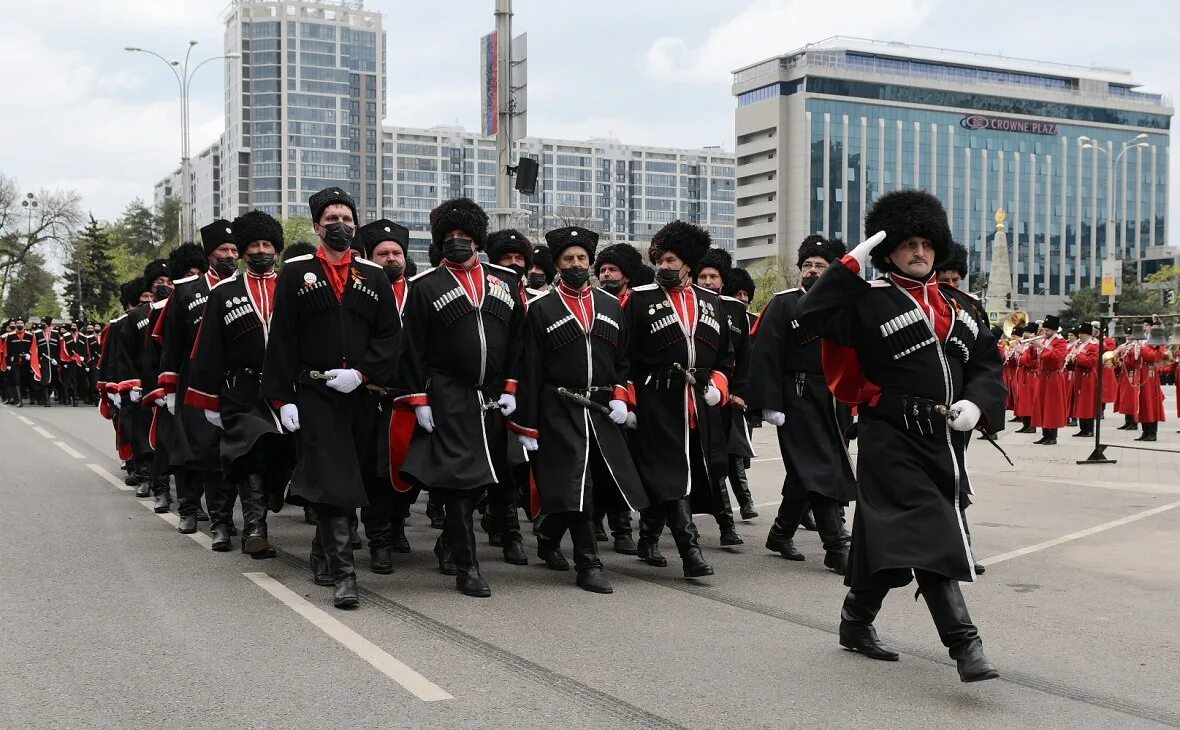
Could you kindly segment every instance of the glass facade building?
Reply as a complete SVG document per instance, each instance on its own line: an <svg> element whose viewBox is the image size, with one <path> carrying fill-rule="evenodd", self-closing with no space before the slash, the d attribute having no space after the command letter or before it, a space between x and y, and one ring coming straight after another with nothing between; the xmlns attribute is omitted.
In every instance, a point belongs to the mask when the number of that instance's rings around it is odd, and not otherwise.
<svg viewBox="0 0 1180 730"><path fill-rule="evenodd" d="M225 177L221 207L229 218L253 207L281 217L308 216L307 199L314 191L334 185L349 191L356 200L362 223L377 218L380 212L380 138L386 98L386 41L379 12L365 12L362 0L233 0L226 15L225 53L242 53L240 64L226 64L226 132L224 140Z"/></svg>
<svg viewBox="0 0 1180 730"><path fill-rule="evenodd" d="M1128 73L838 38L735 72L734 92L737 100L737 259L748 262L769 255L787 255L809 233L843 237L851 247L862 240L865 209L883 193L902 188L921 188L938 196L946 207L955 239L969 248L971 275L989 272L996 210L1006 210L1015 304L1029 310L1054 311L1074 290L1100 282L1102 261L1110 257L1137 261L1144 276L1172 258L1167 243L1168 153L1172 108L1164 97L1136 91Z"/></svg>
<svg viewBox="0 0 1180 730"><path fill-rule="evenodd" d="M638 146L607 139L580 141L527 137L516 143L514 155L537 158L540 166L535 196L512 191L512 206L528 213L518 226L536 242L542 242L544 231L567 225L580 225L599 232L604 242L628 242L643 246L662 225L678 218L706 227L716 245L734 251L734 156L717 148L681 149ZM411 248L416 258L425 261L429 237L428 212L445 199L466 195L487 208L495 207L496 153L495 140L455 127L416 128L386 127L383 138L383 215L409 227L412 233Z"/></svg>

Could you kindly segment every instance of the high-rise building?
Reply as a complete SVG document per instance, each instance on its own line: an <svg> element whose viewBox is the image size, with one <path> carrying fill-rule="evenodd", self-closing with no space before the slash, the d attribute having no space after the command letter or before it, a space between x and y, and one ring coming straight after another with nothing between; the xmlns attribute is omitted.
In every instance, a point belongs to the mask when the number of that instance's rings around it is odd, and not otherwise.
<svg viewBox="0 0 1180 730"><path fill-rule="evenodd" d="M737 187L736 257L744 266L769 256L793 257L799 241L812 232L844 238L851 247L863 239L863 218L868 205L886 191L915 187L930 191L944 202L956 240L968 246L972 276L988 272L996 209L1007 210L1015 305L1038 312L1056 311L1072 291L1099 283L1103 260L1116 257L1137 261L1143 275L1172 260L1167 241L1169 127L1174 108L1164 96L1140 91L1127 70L1083 67L843 37L835 37L735 71Z"/></svg>
<svg viewBox="0 0 1180 730"><path fill-rule="evenodd" d="M565 225L581 225L600 232L603 240L646 245L655 231L671 220L680 219L695 223L709 230L715 244L732 251L734 235L734 155L715 147L684 149L629 145L608 138L580 141L527 137L515 143L514 155L537 158L540 168L535 196L512 191L512 207L529 212L518 225L537 242L542 242L544 231ZM446 198L466 196L489 208L495 207L496 140L451 125L425 129L389 126L383 131L384 172L382 214L411 228L411 248L417 258L424 261L429 240L428 212Z"/></svg>
<svg viewBox="0 0 1180 730"><path fill-rule="evenodd" d="M197 153L190 161L190 192L192 203L191 213L195 231L221 217L221 142L218 141ZM178 167L154 186L153 201L157 209L167 197L181 198L181 168Z"/></svg>
<svg viewBox="0 0 1180 730"><path fill-rule="evenodd" d="M242 53L241 62L225 64L225 122L221 208L227 219L253 208L281 217L308 216L307 198L317 190L334 185L349 191L356 200L361 223L377 218L380 210L380 137L386 102L386 40L380 12L364 10L363 0L232 0L225 15L224 53Z"/></svg>

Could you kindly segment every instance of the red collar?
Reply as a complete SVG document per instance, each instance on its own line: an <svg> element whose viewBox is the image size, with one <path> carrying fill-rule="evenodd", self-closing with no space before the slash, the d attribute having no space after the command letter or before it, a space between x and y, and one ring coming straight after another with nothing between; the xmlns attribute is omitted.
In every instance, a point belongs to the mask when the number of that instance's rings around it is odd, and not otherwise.
<svg viewBox="0 0 1180 730"><path fill-rule="evenodd" d="M563 282L558 282L558 289L563 296L570 298L578 298L578 299L590 297L593 289L588 285L579 290L575 290L569 287Z"/></svg>
<svg viewBox="0 0 1180 730"><path fill-rule="evenodd" d="M892 271L888 276L895 284L912 293L925 288L932 292L938 291L939 284L936 278L932 275L928 279L924 281L912 278Z"/></svg>

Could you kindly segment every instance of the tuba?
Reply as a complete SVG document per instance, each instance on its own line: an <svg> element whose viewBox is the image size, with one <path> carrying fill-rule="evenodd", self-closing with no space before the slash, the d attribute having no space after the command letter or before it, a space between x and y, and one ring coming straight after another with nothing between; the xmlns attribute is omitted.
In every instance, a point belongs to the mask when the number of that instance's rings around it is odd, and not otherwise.
<svg viewBox="0 0 1180 730"><path fill-rule="evenodd" d="M1005 337L1011 337L1012 332L1017 326L1024 327L1030 322L1028 313L1022 310L1017 310L1008 314L1004 319L1002 323L1002 327Z"/></svg>

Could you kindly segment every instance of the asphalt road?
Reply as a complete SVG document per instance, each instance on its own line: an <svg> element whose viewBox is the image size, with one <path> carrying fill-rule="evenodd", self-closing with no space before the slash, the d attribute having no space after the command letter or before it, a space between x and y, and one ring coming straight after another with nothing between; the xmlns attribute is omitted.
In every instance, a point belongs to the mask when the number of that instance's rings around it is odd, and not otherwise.
<svg viewBox="0 0 1180 730"><path fill-rule="evenodd" d="M363 606L349 613L331 608L331 589L313 586L305 563L312 531L290 507L269 520L280 558L256 562L239 553L211 553L206 536L187 537L122 488L110 426L90 409L2 407L0 411L0 677L0 727L619 727L802 727L862 724L881 727L1180 727L1180 600L1180 455L1111 448L1116 465L1077 466L1090 447L1064 432L1059 447L1032 447L1033 437L1004 434L1002 441L1017 463L1011 468L987 444L973 443L970 458L978 499L969 512L978 556L990 565L985 577L963 589L1001 680L961 685L923 605L907 589L890 594L877 623L883 638L903 654L898 664L875 662L839 650L835 635L844 587L824 568L817 535L800 531L797 541L806 562L786 562L762 547L778 498L783 466L764 429L751 479L762 516L738 526L747 543L741 551L721 549L712 519L697 518L716 577L693 582L681 579L677 561L660 570L608 551L603 555L617 591L606 597L574 588L572 574L504 564L497 549L482 545L479 554L494 597L481 600L459 595L428 552L436 535L416 506L407 531L415 552L397 556L395 575L369 574L367 550L357 551ZM1180 452L1176 423L1168 422L1157 446ZM1134 435L1107 430L1110 442L1129 446Z"/></svg>

